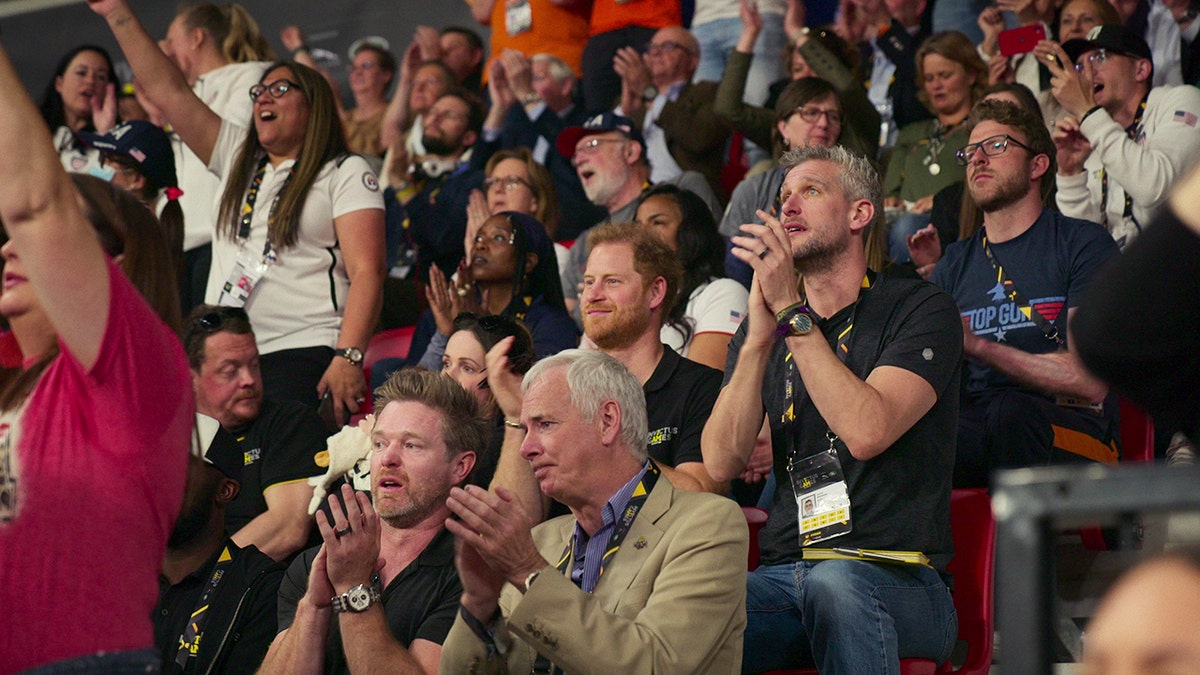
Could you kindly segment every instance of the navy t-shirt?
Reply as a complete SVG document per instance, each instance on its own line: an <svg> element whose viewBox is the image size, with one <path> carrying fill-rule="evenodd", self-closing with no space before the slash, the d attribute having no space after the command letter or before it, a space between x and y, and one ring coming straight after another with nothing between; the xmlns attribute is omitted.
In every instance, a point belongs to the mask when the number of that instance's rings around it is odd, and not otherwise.
<svg viewBox="0 0 1200 675"><path fill-rule="evenodd" d="M1092 281L1095 270L1120 251L1106 230L1098 224L1068 217L1047 208L1027 231L1007 242L988 242L994 256L1006 275L1035 310L1056 326L1065 341L1067 310L1076 306ZM1021 312L1017 304L1007 298L996 271L986 256L982 243L985 230L980 228L971 238L950 244L930 280L953 297L962 317L969 319L971 329L977 336L1011 346L1028 353L1041 354L1057 351L1057 345L1045 336L1036 323ZM977 360L967 359L966 395L972 396L1006 389L1027 389L1006 375Z"/></svg>

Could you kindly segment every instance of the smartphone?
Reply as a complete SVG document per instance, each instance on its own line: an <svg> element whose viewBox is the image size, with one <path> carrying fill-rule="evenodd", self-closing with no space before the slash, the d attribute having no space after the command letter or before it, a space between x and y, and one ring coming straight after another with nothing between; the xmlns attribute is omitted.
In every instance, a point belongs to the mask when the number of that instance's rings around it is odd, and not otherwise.
<svg viewBox="0 0 1200 675"><path fill-rule="evenodd" d="M1048 32L1046 24L1040 22L1031 25L1005 30L999 33L998 38L1000 54L1005 57L1032 52L1038 42L1046 39Z"/></svg>
<svg viewBox="0 0 1200 675"><path fill-rule="evenodd" d="M340 430L340 426L336 423L333 396L330 388L323 396L318 407L318 414L328 430L332 433Z"/></svg>

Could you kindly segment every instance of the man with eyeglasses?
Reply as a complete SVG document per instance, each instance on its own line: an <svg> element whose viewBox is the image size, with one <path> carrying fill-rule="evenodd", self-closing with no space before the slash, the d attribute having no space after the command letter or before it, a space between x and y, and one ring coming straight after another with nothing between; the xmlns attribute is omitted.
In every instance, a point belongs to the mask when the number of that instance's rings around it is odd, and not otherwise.
<svg viewBox="0 0 1200 675"><path fill-rule="evenodd" d="M650 185L650 163L646 155L646 142L631 119L610 112L592 116L582 126L565 128L557 138L556 145L559 152L573 164L589 200L608 211L604 222L628 222L634 220L638 198ZM561 271L565 304L579 326L584 327L578 309L580 290L589 253L588 230L584 230L576 240L570 251L568 263ZM696 171L683 171L672 183L701 197L713 212L715 218L720 217L721 207L706 179Z"/></svg>
<svg viewBox="0 0 1200 675"><path fill-rule="evenodd" d="M288 560L308 543L312 522L307 511L313 490L306 479L323 473L328 462L325 450L327 433L321 420L311 408L296 402L264 400L256 339L244 309L199 304L187 319L184 346L189 361L198 412L218 420L237 440L244 456L240 491L226 509L226 528L238 546L254 545L276 560Z"/></svg>
<svg viewBox="0 0 1200 675"><path fill-rule="evenodd" d="M1054 134L1058 162L1057 203L1063 214L1098 222L1105 226L1123 250L1149 221L1152 211L1166 199L1170 187L1200 155L1200 91L1190 85L1151 87L1155 68L1149 46L1137 33L1121 25L1094 26L1085 39L1072 40L1061 46L1044 42L1036 48L1040 61L1052 72L1052 93L1068 114L1057 122Z"/></svg>
<svg viewBox="0 0 1200 675"><path fill-rule="evenodd" d="M955 298L962 318L967 376L959 420L954 487L986 487L994 469L1083 461L1114 463L1118 455L1116 401L1106 384L1087 372L1073 351L1067 324L1099 268L1119 252L1113 239L1095 223L1069 217L1045 207L1043 187L1055 169L1054 145L1044 124L1036 114L1005 101L986 100L976 105L968 120L970 143L958 152L959 161L966 164L967 189L985 216L983 227L970 238L950 244L930 280Z"/></svg>
<svg viewBox="0 0 1200 675"><path fill-rule="evenodd" d="M715 194L727 199L720 181L725 144L731 132L724 121L715 114L714 106L718 82L693 83L692 78L700 62L700 47L695 37L682 27L672 26L658 30L642 54L632 47L621 48L614 57L613 68L622 78L621 99L615 113L631 118L646 140L646 152L651 164L651 180L656 183L675 180L685 170L696 171L704 175Z"/></svg>

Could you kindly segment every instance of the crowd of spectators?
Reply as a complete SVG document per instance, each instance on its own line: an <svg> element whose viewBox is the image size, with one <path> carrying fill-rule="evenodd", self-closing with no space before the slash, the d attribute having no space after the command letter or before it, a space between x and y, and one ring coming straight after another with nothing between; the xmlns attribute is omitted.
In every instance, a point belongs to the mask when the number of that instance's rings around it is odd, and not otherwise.
<svg viewBox="0 0 1200 675"><path fill-rule="evenodd" d="M469 26L420 26L402 51L373 36L348 45L348 93L298 25L262 26L238 3L183 5L163 36L150 35L127 0L87 0L97 32L110 31L121 53L84 43L67 51L37 107L0 50L0 195L4 232L0 412L0 675L64 661L90 672L439 672L643 672L755 672L816 664L823 673L896 672L904 656L946 661L954 644L949 511L951 488L987 487L996 469L1076 462L1116 463L1121 455L1117 392L1084 365L1069 323L1094 288L1106 288L1105 272L1153 223L1200 154L1200 3L1193 0L694 0L467 0L490 42ZM747 533L733 503L767 508L759 569L745 573ZM362 366L372 335L401 327L414 331L409 353ZM1162 447L1190 447L1196 419L1163 410ZM313 500L313 481L349 451L354 468L325 500ZM1118 379L1122 352L1097 341L1090 357ZM1171 399L1116 379L1144 402ZM277 30L286 52L278 61L264 30Z"/></svg>

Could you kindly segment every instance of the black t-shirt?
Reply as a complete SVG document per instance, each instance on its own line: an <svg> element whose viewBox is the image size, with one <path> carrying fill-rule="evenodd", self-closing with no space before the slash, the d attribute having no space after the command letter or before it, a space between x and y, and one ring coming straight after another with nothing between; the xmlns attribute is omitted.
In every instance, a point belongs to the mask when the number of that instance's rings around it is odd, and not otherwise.
<svg viewBox="0 0 1200 675"><path fill-rule="evenodd" d="M225 523L229 534L235 533L247 523L267 510L264 492L273 485L302 480L325 473L325 467L317 464L318 454L325 452L328 433L316 412L305 405L290 401L264 401L259 416L247 425L230 431L237 439L243 451L244 464L240 490L237 496L227 507Z"/></svg>
<svg viewBox="0 0 1200 675"><path fill-rule="evenodd" d="M206 672L212 666L213 672L232 673L255 673L276 634L277 594L285 568L252 546L239 548L228 538L222 548L200 567L174 585L160 577L158 602L153 615L155 643L164 660L163 674ZM176 664L180 639L212 578L215 566L227 546L231 558L209 600L198 653L181 667Z"/></svg>
<svg viewBox="0 0 1200 675"><path fill-rule="evenodd" d="M454 561L454 537L443 528L419 556L394 578L382 592L382 602L391 634L405 649L418 638L442 645L457 615L462 589ZM319 548L312 548L305 551L292 562L280 587L278 603L278 626L280 631L290 628L294 620L297 606L306 591L310 569ZM324 670L327 675L350 675L340 638L339 623L335 614L329 629Z"/></svg>
<svg viewBox="0 0 1200 675"><path fill-rule="evenodd" d="M647 406L649 436L647 449L651 458L670 467L689 462L702 462L701 435L710 415L721 387L721 372L712 368L681 357L668 346L664 345L664 353L654 372L643 386Z"/></svg>
<svg viewBox="0 0 1200 675"><path fill-rule="evenodd" d="M1019 236L1001 243L988 243L1005 274L1039 313L1056 326L1065 340L1067 310L1076 306L1093 280L1095 270L1119 252L1110 234L1097 224L1064 216L1045 209L1031 227ZM985 230L981 229L968 239L952 244L936 267L931 281L954 298L962 317L969 319L971 330L978 336L1014 347L1027 353L1042 354L1057 351L1057 345L1046 337L1034 321L1023 314L1016 303L1008 299L993 267L983 249L982 240ZM1030 390L979 360L968 359L965 393L972 397L1001 390Z"/></svg>
<svg viewBox="0 0 1200 675"><path fill-rule="evenodd" d="M881 275L856 303L818 323L832 350L836 348L837 336L852 322L845 364L862 381L878 366L894 366L919 375L931 385L939 398L932 408L887 450L866 462L853 458L842 441L835 442L851 501L852 531L816 545L891 550L922 550L936 569L943 571L953 552L949 512L958 413L962 331L953 299L928 283ZM793 368L785 340L779 340L773 349L764 378L762 394L771 429L777 487L768 520L759 537L763 564L779 564L802 560L796 498L786 467L792 448L800 459L828 450L827 424L807 394L798 372ZM744 323L731 341L725 378L730 379L748 327ZM793 397L787 397L790 380Z"/></svg>

